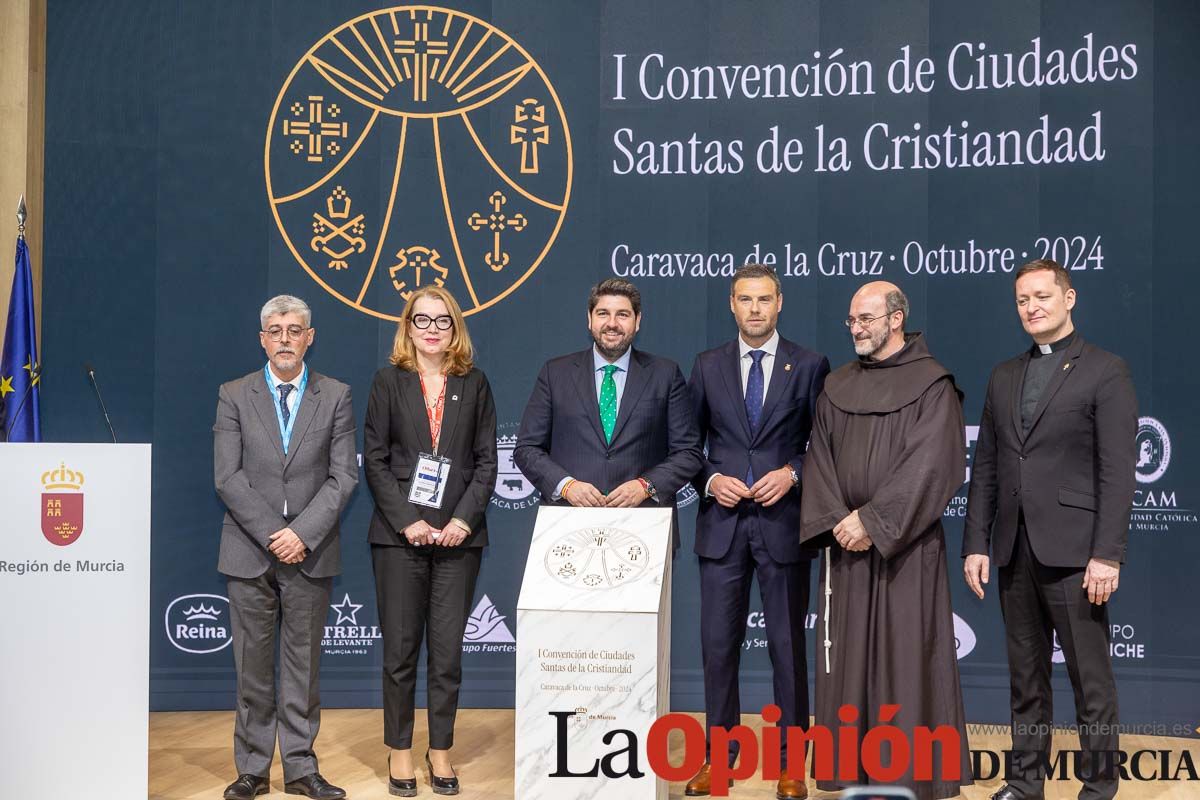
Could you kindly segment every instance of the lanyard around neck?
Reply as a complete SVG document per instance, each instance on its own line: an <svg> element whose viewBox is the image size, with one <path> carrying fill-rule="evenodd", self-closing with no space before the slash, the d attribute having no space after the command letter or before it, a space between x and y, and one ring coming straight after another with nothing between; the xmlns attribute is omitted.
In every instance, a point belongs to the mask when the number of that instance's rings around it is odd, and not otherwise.
<svg viewBox="0 0 1200 800"><path fill-rule="evenodd" d="M282 381L276 381L270 372L269 365L263 367L268 389L273 396L272 402L275 410L282 440L283 454L287 455L293 429L300 409L300 405L308 380L308 368L305 364L296 392L296 401L294 409L285 425L277 390L277 384L282 384Z"/></svg>

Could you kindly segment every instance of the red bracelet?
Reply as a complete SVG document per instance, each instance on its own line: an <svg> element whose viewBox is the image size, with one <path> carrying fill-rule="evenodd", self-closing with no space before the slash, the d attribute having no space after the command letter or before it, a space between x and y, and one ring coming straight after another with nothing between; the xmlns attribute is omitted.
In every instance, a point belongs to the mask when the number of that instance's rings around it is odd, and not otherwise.
<svg viewBox="0 0 1200 800"><path fill-rule="evenodd" d="M650 483L644 478L639 477L635 479L638 481L647 497L651 497L652 496L649 490Z"/></svg>

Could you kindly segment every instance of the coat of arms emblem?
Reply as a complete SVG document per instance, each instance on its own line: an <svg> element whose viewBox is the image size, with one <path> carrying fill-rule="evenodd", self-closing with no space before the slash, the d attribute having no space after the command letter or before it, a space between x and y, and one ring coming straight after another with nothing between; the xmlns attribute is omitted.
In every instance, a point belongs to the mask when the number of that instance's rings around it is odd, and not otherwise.
<svg viewBox="0 0 1200 800"><path fill-rule="evenodd" d="M41 529L47 541L57 546L65 546L73 543L81 536L83 529L84 496L81 491L84 480L84 473L68 469L63 462L60 467L43 473L40 479L44 490L41 496Z"/></svg>

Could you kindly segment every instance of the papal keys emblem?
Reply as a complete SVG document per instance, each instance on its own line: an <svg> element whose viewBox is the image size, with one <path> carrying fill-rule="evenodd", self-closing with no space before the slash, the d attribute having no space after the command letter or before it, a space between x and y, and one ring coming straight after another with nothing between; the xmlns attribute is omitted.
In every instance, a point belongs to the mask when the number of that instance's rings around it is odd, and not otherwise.
<svg viewBox="0 0 1200 800"><path fill-rule="evenodd" d="M497 304L527 279L545 259L563 224L570 195L573 163L571 139L561 103L545 72L523 47L490 23L458 11L422 5L390 8L354 18L321 38L298 62L284 81L271 114L266 138L265 177L270 206L289 253L322 288L353 308L380 318L398 320L406 299L420 286L435 285L451 288L468 315Z"/></svg>
<svg viewBox="0 0 1200 800"><path fill-rule="evenodd" d="M59 546L71 545L79 538L83 530L83 519L84 497L81 491L84 481L84 473L68 469L63 462L60 467L43 473L41 479L44 491L41 496L41 526L43 534L50 543Z"/></svg>

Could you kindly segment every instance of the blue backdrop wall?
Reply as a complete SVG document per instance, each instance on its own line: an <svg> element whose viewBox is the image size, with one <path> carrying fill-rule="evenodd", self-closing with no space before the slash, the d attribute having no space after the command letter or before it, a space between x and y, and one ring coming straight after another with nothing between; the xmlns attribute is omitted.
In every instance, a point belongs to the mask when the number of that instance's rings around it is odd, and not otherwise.
<svg viewBox="0 0 1200 800"><path fill-rule="evenodd" d="M108 434L81 365L93 363L121 440L153 442L152 708L231 708L234 679L222 578L214 570L222 509L212 489L211 433L217 384L261 367L257 311L267 296L288 291L310 301L318 334L310 364L353 385L360 425L371 376L384 363L405 292L440 280L462 301L498 402L502 470L490 511L491 536L466 649L464 703L500 707L513 703L515 602L538 497L511 463L511 443L536 371L544 358L586 345L585 290L602 277L629 276L642 288L646 313L638 345L690 367L696 353L734 336L727 304L729 273L746 259L775 263L785 282L784 334L843 363L853 355L842 323L853 288L874 276L896 281L911 295L914 323L965 388L967 421L977 423L989 368L1027 346L1012 305L1012 269L1043 254L1067 264L1080 294L1075 319L1086 337L1128 359L1137 385L1145 446L1126 567L1111 612L1124 722L1193 724L1200 693L1200 635L1191 578L1200 556L1198 430L1191 410L1200 380L1184 357L1194 328L1196 188L1200 11L1192 2L625 2L461 2L389 8L358 2L48 2L43 420L49 440L103 441ZM363 484L344 514L345 573L336 581L322 669L326 706L378 705L381 652L365 534L372 503ZM964 589L952 557L962 679L970 719L1007 721L1007 672L996 592L980 603ZM675 709L702 709L693 497L688 498L675 577L672 699ZM762 616L754 605L743 667L747 709L770 699ZM965 488L946 510L950 552L958 550ZM1059 718L1073 717L1064 668L1056 668Z"/></svg>

